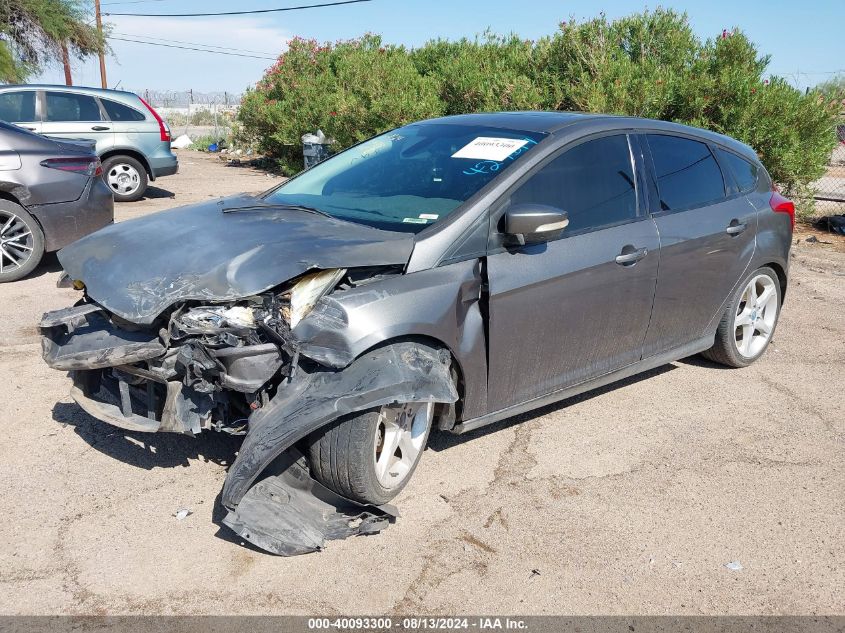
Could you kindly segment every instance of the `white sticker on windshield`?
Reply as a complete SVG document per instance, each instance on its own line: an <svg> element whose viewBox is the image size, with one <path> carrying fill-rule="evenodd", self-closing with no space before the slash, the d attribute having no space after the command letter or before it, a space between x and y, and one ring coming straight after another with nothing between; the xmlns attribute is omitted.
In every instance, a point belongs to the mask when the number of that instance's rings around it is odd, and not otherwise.
<svg viewBox="0 0 845 633"><path fill-rule="evenodd" d="M403 219L403 223L423 224L427 224L429 220L419 218L407 217Z"/></svg>
<svg viewBox="0 0 845 633"><path fill-rule="evenodd" d="M419 218L427 220L437 220L439 217L439 215L426 213L419 214Z"/></svg>
<svg viewBox="0 0 845 633"><path fill-rule="evenodd" d="M528 141L523 139L497 138L495 137L478 137L452 155L453 158L462 158L478 160L489 160L499 162L504 160L514 152L528 143Z"/></svg>

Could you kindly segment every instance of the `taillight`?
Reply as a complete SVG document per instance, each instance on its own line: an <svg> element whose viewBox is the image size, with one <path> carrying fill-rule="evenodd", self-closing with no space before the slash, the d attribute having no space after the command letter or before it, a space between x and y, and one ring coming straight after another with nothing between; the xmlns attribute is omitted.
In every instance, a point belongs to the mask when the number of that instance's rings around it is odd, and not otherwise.
<svg viewBox="0 0 845 633"><path fill-rule="evenodd" d="M160 131L160 141L171 141L171 133L169 127L155 110L142 98L138 97L142 103L150 112L158 123Z"/></svg>
<svg viewBox="0 0 845 633"><path fill-rule="evenodd" d="M791 224L791 229L794 230L795 222L795 207L793 202L783 196L775 189L772 194L769 203L773 211L782 213L786 213L789 215Z"/></svg>
<svg viewBox="0 0 845 633"><path fill-rule="evenodd" d="M61 157L46 159L39 163L44 167L77 173L87 176L97 176L102 175L102 166L98 157L94 156L82 156L78 157Z"/></svg>

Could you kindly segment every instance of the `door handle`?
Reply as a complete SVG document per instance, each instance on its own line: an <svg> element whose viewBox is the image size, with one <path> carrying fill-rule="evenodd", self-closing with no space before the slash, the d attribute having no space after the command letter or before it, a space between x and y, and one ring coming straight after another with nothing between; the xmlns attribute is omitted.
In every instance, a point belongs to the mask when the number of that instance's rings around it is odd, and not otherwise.
<svg viewBox="0 0 845 633"><path fill-rule="evenodd" d="M647 256L648 252L648 248L642 248L634 250L631 246L627 246L623 249L622 253L615 258L616 263L622 265L629 265L633 264Z"/></svg>
<svg viewBox="0 0 845 633"><path fill-rule="evenodd" d="M109 127L105 126L93 126L91 129L94 131L106 131L110 129Z"/></svg>
<svg viewBox="0 0 845 633"><path fill-rule="evenodd" d="M19 126L29 131L35 131L36 128L35 127L23 126Z"/></svg>
<svg viewBox="0 0 845 633"><path fill-rule="evenodd" d="M747 223L740 223L736 220L733 220L730 225L726 229L726 233L733 236L738 235L745 231L747 227Z"/></svg>

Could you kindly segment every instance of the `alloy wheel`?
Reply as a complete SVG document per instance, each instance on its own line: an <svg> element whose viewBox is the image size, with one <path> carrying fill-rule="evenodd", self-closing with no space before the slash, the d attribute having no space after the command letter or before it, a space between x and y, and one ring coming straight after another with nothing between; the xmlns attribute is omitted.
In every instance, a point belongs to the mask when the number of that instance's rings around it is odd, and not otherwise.
<svg viewBox="0 0 845 633"><path fill-rule="evenodd" d="M767 275L757 275L751 279L742 293L734 320L734 329L735 343L738 351L744 358L753 358L760 354L767 344L774 329L778 313L778 295L774 280Z"/></svg>
<svg viewBox="0 0 845 633"><path fill-rule="evenodd" d="M117 163L110 168L107 174L106 180L108 185L115 193L126 196L134 193L139 187L141 183L140 173L131 165L124 163Z"/></svg>
<svg viewBox="0 0 845 633"><path fill-rule="evenodd" d="M386 405L381 408L375 437L374 456L375 474L380 485L387 489L398 487L405 481L412 471L423 449L429 427L433 418L434 403L406 403L395 405Z"/></svg>
<svg viewBox="0 0 845 633"><path fill-rule="evenodd" d="M28 226L19 216L8 210L0 209L0 274L9 273L22 267L32 256L34 245L33 236Z"/></svg>

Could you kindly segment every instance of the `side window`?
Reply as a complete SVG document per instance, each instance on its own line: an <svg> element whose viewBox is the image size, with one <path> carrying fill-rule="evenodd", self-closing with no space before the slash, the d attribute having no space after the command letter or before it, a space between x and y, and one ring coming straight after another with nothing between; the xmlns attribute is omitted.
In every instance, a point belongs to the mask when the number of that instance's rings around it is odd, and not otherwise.
<svg viewBox="0 0 845 633"><path fill-rule="evenodd" d="M138 121L145 121L145 115L135 109L117 102L106 99L100 99L110 119L115 122Z"/></svg>
<svg viewBox="0 0 845 633"><path fill-rule="evenodd" d="M700 206L726 197L725 183L720 169L708 146L704 143L684 138L666 135L648 134L647 138L651 153L656 174L660 205L660 209L665 211Z"/></svg>
<svg viewBox="0 0 845 633"><path fill-rule="evenodd" d="M558 156L532 176L511 197L511 204L533 203L552 206L567 211L569 218L569 225L564 235L616 224L636 218L637 214L637 200L631 155L626 135L616 135L584 142Z"/></svg>
<svg viewBox="0 0 845 633"><path fill-rule="evenodd" d="M45 121L54 122L101 121L101 115L96 101L92 96L70 93L46 92L46 116Z"/></svg>
<svg viewBox="0 0 845 633"><path fill-rule="evenodd" d="M21 92L8 92L0 94L0 119L11 123L18 122L32 122L36 121L35 108L35 91L23 91Z"/></svg>
<svg viewBox="0 0 845 633"><path fill-rule="evenodd" d="M716 150L724 165L727 165L736 180L740 193L746 193L756 189L758 178L758 166L733 153L717 148Z"/></svg>

